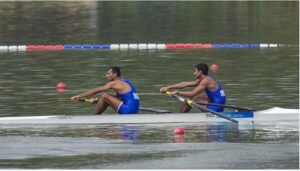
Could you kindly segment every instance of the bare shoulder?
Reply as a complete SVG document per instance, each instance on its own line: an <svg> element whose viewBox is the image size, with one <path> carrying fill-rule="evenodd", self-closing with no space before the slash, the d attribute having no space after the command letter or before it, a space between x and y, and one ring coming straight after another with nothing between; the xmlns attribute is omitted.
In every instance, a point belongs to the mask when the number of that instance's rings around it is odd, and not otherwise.
<svg viewBox="0 0 300 171"><path fill-rule="evenodd" d="M113 89L119 92L120 93L125 93L129 91L130 91L130 86L125 82L121 80L114 80L113 83L114 81L113 85L114 83Z"/></svg>
<svg viewBox="0 0 300 171"><path fill-rule="evenodd" d="M200 82L200 84L208 84L212 79L210 77L207 77L203 78Z"/></svg>
<svg viewBox="0 0 300 171"><path fill-rule="evenodd" d="M114 81L111 81L105 84L105 86L109 88L113 88L118 84Z"/></svg>
<svg viewBox="0 0 300 171"><path fill-rule="evenodd" d="M118 85L122 85L127 84L125 82L119 79L117 80L111 81L114 83L112 84Z"/></svg>
<svg viewBox="0 0 300 171"><path fill-rule="evenodd" d="M127 85L124 81L120 80L113 80L115 81L111 81L112 86L117 89L121 89L123 87Z"/></svg>

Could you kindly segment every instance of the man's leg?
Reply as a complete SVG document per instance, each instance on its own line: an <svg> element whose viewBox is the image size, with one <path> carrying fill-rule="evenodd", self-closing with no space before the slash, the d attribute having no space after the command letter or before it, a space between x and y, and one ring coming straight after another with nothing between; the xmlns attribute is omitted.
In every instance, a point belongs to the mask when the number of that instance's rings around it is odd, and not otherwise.
<svg viewBox="0 0 300 171"><path fill-rule="evenodd" d="M195 103L209 103L209 99L207 97L201 96L197 96L192 99ZM184 102L181 106L180 111L182 113L188 113L191 109L192 107L189 105L185 103Z"/></svg>
<svg viewBox="0 0 300 171"><path fill-rule="evenodd" d="M180 108L180 113L188 113L191 109L192 107L189 105L185 103L182 103L181 107Z"/></svg>
<svg viewBox="0 0 300 171"><path fill-rule="evenodd" d="M101 114L106 110L107 106L111 106L115 111L117 111L119 106L122 101L116 97L112 95L106 93L102 93L99 98L98 103L97 101L96 108L94 114Z"/></svg>

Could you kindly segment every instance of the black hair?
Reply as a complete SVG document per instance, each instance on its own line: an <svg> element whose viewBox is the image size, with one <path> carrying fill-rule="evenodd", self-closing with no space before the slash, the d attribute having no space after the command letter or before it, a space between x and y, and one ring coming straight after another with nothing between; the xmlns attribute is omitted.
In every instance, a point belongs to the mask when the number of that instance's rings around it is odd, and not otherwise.
<svg viewBox="0 0 300 171"><path fill-rule="evenodd" d="M199 71L201 70L204 75L208 75L208 66L206 64L202 63L198 64L194 67L197 68L198 72Z"/></svg>
<svg viewBox="0 0 300 171"><path fill-rule="evenodd" d="M107 71L111 69L113 73L116 73L119 78L121 76L121 72L119 67L117 66L112 66L108 68Z"/></svg>

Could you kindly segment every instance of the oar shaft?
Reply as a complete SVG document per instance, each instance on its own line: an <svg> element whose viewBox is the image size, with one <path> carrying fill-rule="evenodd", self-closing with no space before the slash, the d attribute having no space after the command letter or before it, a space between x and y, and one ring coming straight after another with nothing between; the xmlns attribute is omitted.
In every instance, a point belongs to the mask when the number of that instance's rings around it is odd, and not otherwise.
<svg viewBox="0 0 300 171"><path fill-rule="evenodd" d="M253 109L245 107L240 107L228 105L216 104L201 103L196 103L200 105L210 106L225 107L226 108L237 109L241 110L254 111Z"/></svg>
<svg viewBox="0 0 300 171"><path fill-rule="evenodd" d="M148 112L163 113L173 113L171 111L162 109L153 108L139 107L139 111L140 110Z"/></svg>
<svg viewBox="0 0 300 171"><path fill-rule="evenodd" d="M171 113L171 111L167 110L152 108L140 107L139 109L143 111L151 112L160 113ZM91 99L81 99L80 97L79 101L88 103L92 104L94 101ZM99 100L97 99L96 99L97 101Z"/></svg>

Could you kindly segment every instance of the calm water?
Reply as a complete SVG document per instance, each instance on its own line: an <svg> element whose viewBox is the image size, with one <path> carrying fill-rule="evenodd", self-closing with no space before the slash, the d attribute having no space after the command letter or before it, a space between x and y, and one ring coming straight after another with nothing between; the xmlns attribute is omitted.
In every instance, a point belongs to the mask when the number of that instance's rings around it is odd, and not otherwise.
<svg viewBox="0 0 300 171"><path fill-rule="evenodd" d="M228 98L228 104L247 106L259 110L275 107L299 108L299 46L268 49L203 49L195 50L129 51L71 51L12 53L0 53L0 116L44 115L63 114L89 114L93 110L92 106L85 104L72 104L69 99L73 95L105 83L104 73L110 65L120 65L124 76L132 81L140 94L142 107L156 107L176 111L179 105L177 101L159 93L159 87L181 81L192 80L194 65L201 62L209 64L215 63L219 64L219 72L212 74L223 86ZM0 168L106 168L110 169L159 168L163 169L198 168L228 168L232 169L247 168L299 168L299 141L298 120L290 123L281 122L267 123L257 123L252 127L243 128L221 123L209 125L205 123L194 125L83 125L60 127L31 127L20 129L12 127L0 127ZM299 39L299 2L286 2L281 2L0 2L0 45L43 44L126 43L206 42L217 43L272 43L298 45ZM179 126L185 127L186 133L184 137L173 137L172 130ZM65 82L67 86L66 92L56 92L55 85L59 82ZM114 113L111 109L106 113Z"/></svg>
<svg viewBox="0 0 300 171"><path fill-rule="evenodd" d="M173 124L155 125L102 125L50 126L44 127L34 126L21 129L13 126L8 126L0 128L0 143L1 147L0 160L0 164L2 168L49 168L96 169L233 169L258 169L277 168L294 169L299 167L298 163L299 159L298 153L299 149L298 140L299 135L298 126L298 121L292 122L259 123L254 126L250 125L241 125L237 126L227 122L215 124L209 124L203 123L188 125ZM177 127L185 127L185 135L172 135L173 129Z"/></svg>

